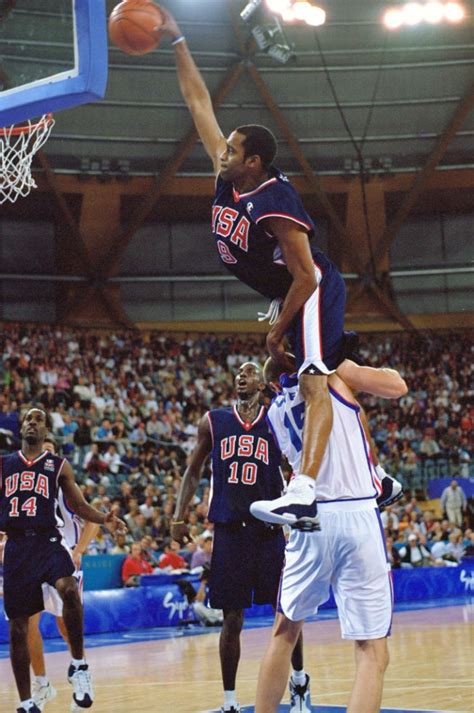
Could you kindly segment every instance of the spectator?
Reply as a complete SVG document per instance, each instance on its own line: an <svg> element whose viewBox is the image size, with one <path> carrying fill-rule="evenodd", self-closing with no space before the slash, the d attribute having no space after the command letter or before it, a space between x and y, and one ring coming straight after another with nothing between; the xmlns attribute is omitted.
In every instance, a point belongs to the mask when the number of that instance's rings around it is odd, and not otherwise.
<svg viewBox="0 0 474 713"><path fill-rule="evenodd" d="M172 570L179 569L186 569L186 564L185 559L180 555L178 553L180 547L179 543L169 537L163 541L163 553L159 560L159 565L160 569L171 568Z"/></svg>
<svg viewBox="0 0 474 713"><path fill-rule="evenodd" d="M139 586L140 582L140 576L147 574L151 574L153 570L152 566L142 557L142 548L140 542L134 542L131 546L131 551L124 561L122 567L122 582L125 587L132 587Z"/></svg>
<svg viewBox="0 0 474 713"><path fill-rule="evenodd" d="M193 569L196 567L202 566L206 564L210 565L212 555L213 539L212 535L209 532L201 537L199 543L198 548L194 554L191 561L191 568Z"/></svg>
<svg viewBox="0 0 474 713"><path fill-rule="evenodd" d="M434 559L424 544L420 543L416 534L411 533L408 537L407 545L402 547L399 552L401 564L402 567L419 567L426 566L433 562Z"/></svg>
<svg viewBox="0 0 474 713"><path fill-rule="evenodd" d="M459 527L461 527L463 523L463 512L467 506L467 500L463 490L459 486L457 480L453 479L448 487L443 490L441 497L441 506L449 522Z"/></svg>
<svg viewBox="0 0 474 713"><path fill-rule="evenodd" d="M110 551L110 554L117 555L130 554L130 548L127 543L127 538L126 534L120 533L115 534L115 544Z"/></svg>

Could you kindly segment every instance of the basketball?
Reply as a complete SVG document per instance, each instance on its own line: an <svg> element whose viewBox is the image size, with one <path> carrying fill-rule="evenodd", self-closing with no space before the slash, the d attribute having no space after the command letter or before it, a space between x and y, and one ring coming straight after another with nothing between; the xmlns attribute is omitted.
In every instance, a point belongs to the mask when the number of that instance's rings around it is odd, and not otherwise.
<svg viewBox="0 0 474 713"><path fill-rule="evenodd" d="M124 0L113 9L109 19L108 28L111 41L124 52L131 55L143 55L153 50L158 46L162 34L160 30L163 23L163 17L159 7L150 0Z"/></svg>

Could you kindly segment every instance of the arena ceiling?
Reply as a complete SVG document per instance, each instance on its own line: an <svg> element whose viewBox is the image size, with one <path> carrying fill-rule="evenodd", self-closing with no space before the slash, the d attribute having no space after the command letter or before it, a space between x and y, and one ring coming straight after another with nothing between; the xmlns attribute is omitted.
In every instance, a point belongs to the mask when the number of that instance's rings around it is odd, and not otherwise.
<svg viewBox="0 0 474 713"><path fill-rule="evenodd" d="M336 233L346 237L351 196L345 187L357 183L363 195L371 180L384 180L387 224L382 227L375 262L381 259L408 214L442 209L466 213L474 210L474 32L471 14L460 24L419 25L389 32L381 23L384 0L324 0L328 22L318 30L302 25L283 27L292 55L285 65L256 48L248 25L239 18L245 0L168 0L213 96L220 125L226 134L240 123L263 123L274 130L279 144L278 165L295 177L310 206L327 217ZM120 190L140 195L140 186L144 186L140 202L122 203L122 216L131 208L134 217L115 244L122 251L139 225L154 215L172 220L176 213L176 202L169 193L178 194L180 219L207 219L211 186L209 162L195 133L177 84L173 53L166 39L156 50L142 57L130 56L111 45L109 49L109 80L104 100L58 112L53 133L34 167L41 190L49 190L60 207L63 194L75 192L68 181L96 176L102 182L131 178L134 187ZM4 20L0 25L0 80L5 88L65 67L71 58L70 25L67 9L70 0L2 0ZM18 207L4 207L4 214L39 216L50 209L39 193ZM365 286L372 280L367 259L346 266L356 270ZM366 225L371 197L364 194L359 217ZM117 2L107 0L108 14Z"/></svg>

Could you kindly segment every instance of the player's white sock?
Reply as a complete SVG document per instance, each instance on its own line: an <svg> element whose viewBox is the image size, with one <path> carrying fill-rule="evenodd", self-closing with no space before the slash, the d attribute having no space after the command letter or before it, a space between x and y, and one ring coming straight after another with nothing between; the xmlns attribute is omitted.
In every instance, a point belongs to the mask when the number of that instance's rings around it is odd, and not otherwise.
<svg viewBox="0 0 474 713"><path fill-rule="evenodd" d="M77 668L82 665L85 665L86 663L86 662L85 658L80 659L76 659L72 658L71 662L74 667Z"/></svg>
<svg viewBox="0 0 474 713"><path fill-rule="evenodd" d="M235 695L235 690L224 690L224 708L230 708L236 705L237 703Z"/></svg>
<svg viewBox="0 0 474 713"><path fill-rule="evenodd" d="M40 686L47 686L49 682L47 675L42 675L44 676L35 676L35 680L37 681Z"/></svg>
<svg viewBox="0 0 474 713"><path fill-rule="evenodd" d="M20 707L25 709L27 711L33 706L34 702L32 698L30 698L26 700L20 702Z"/></svg>
<svg viewBox="0 0 474 713"><path fill-rule="evenodd" d="M294 670L293 671L291 677L294 684L300 686L304 685L306 682L306 673L304 669L298 671Z"/></svg>

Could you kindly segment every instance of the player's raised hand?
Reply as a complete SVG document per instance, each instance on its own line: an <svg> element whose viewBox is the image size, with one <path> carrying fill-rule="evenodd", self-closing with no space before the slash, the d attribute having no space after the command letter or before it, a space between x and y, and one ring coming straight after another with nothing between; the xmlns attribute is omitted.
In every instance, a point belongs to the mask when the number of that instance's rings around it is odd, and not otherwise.
<svg viewBox="0 0 474 713"><path fill-rule="evenodd" d="M180 522L176 523L172 523L170 531L171 538L177 541L182 547L188 544L192 541L192 537L187 526L184 522Z"/></svg>
<svg viewBox="0 0 474 713"><path fill-rule="evenodd" d="M116 516L114 512L110 511L105 515L104 526L113 534L117 533L120 534L124 534L127 532L128 528L125 522Z"/></svg>
<svg viewBox="0 0 474 713"><path fill-rule="evenodd" d="M163 24L160 29L162 32L171 37L174 38L181 36L181 31L176 21L170 11L161 5L160 6L161 13L163 17Z"/></svg>

